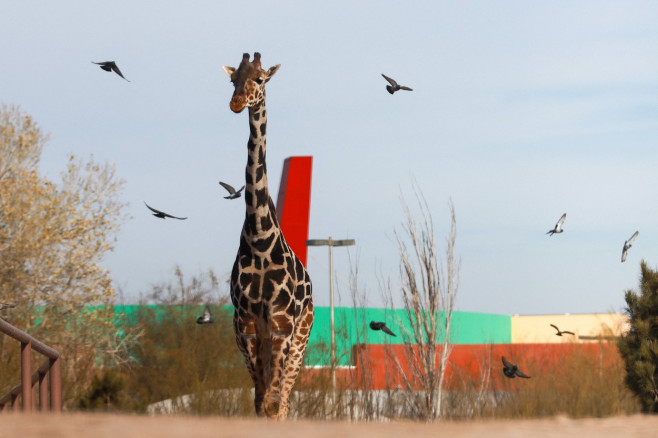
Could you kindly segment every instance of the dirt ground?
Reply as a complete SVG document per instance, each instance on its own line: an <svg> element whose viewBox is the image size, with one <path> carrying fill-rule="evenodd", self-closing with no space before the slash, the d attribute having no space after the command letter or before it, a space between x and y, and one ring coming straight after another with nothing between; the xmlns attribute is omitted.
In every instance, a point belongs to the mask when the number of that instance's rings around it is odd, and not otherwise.
<svg viewBox="0 0 658 438"><path fill-rule="evenodd" d="M79 437L90 438L185 437L204 438L217 437L318 438L354 438L449 437L489 438L506 437L541 438L594 437L598 438L635 437L658 437L658 416L632 416L601 419L571 419L560 417L551 419L510 421L438 422L429 424L404 422L376 423L361 423L309 421L295 421L279 422L255 419L235 419L200 417L112 415L106 414L73 414L51 415L39 414L27 415L7 413L0 415L0 438L38 437L73 438Z"/></svg>

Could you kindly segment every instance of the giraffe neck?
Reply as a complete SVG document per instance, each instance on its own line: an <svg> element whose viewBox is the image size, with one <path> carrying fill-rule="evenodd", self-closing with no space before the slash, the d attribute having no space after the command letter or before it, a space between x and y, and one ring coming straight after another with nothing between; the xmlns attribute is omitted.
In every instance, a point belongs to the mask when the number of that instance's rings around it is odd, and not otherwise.
<svg viewBox="0 0 658 438"><path fill-rule="evenodd" d="M244 229L247 238L251 237L253 241L262 238L265 234L270 234L273 229L278 229L278 223L269 192L266 167L266 132L267 118L265 101L260 104L249 108L249 115L250 135L248 145L248 160L245 173L246 183L245 193L246 215Z"/></svg>

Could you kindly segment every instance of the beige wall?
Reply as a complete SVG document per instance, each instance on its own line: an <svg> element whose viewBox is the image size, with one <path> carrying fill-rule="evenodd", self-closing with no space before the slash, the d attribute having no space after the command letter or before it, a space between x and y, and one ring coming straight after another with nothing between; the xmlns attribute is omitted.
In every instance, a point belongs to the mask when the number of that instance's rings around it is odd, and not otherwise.
<svg viewBox="0 0 658 438"><path fill-rule="evenodd" d="M576 314L517 316L511 316L511 343L549 343L572 342L588 342L597 341L597 339L584 339L582 337L617 336L628 330L628 317L618 313L608 313L604 314ZM570 335L556 336L556 330L549 324L554 324L562 330L575 332L575 336Z"/></svg>

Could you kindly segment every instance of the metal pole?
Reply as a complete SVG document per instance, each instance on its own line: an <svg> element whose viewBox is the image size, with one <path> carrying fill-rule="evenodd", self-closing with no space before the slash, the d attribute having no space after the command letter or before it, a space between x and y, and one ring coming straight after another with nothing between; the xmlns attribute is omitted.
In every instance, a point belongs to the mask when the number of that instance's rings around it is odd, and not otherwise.
<svg viewBox="0 0 658 438"><path fill-rule="evenodd" d="M22 408L24 412L32 412L32 393L31 374L32 376L31 367L31 341L26 343L21 343L21 375L22 397Z"/></svg>
<svg viewBox="0 0 658 438"><path fill-rule="evenodd" d="M335 405L336 397L336 367L337 363L336 358L335 321L334 312L334 298L333 275L333 246L351 246L355 244L354 239L338 240L334 241L330 236L327 240L319 239L310 239L306 241L307 246L329 246L329 278L330 300L330 334L331 338L330 355L330 372L332 388L332 409Z"/></svg>
<svg viewBox="0 0 658 438"><path fill-rule="evenodd" d="M336 390L336 354L335 331L334 304L333 274L333 255L332 253L333 241L331 237L329 237L329 275L330 297L330 328L331 344L330 359L331 367L330 371L331 375L332 393L332 407L335 406Z"/></svg>

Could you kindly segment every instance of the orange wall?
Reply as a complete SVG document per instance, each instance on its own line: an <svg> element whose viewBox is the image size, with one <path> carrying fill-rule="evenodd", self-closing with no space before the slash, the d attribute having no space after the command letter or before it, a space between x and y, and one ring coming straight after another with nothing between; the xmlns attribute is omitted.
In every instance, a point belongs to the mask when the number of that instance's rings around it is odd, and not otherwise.
<svg viewBox="0 0 658 438"><path fill-rule="evenodd" d="M470 387L478 387L486 370L491 370L491 389L503 389L503 381L508 379L503 376L501 356L505 356L510 361L518 365L522 371L531 376L537 378L546 373L560 373L565 371L562 366L565 358L577 354L582 354L590 358L590 363L598 363L602 368L621 360L614 343L590 343L584 344L566 343L564 344L505 344L453 345L445 378L445 388L455 390ZM413 362L408 360L410 349L418 350L418 346L392 345L362 345L354 346L354 358L356 365L356 383L359 389L366 388L380 390L388 388L406 388L405 377L410 381L414 389L421 389L420 383L412 377Z"/></svg>

